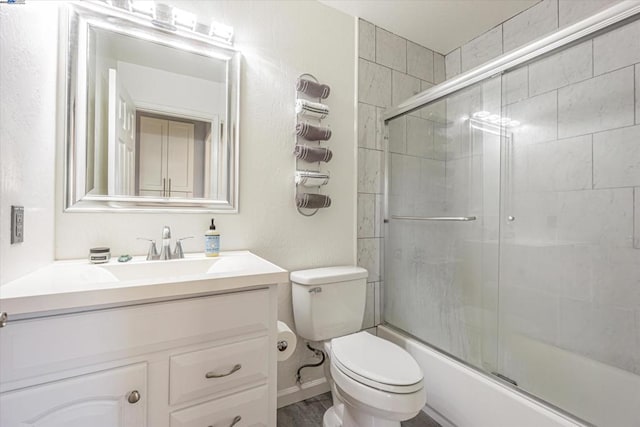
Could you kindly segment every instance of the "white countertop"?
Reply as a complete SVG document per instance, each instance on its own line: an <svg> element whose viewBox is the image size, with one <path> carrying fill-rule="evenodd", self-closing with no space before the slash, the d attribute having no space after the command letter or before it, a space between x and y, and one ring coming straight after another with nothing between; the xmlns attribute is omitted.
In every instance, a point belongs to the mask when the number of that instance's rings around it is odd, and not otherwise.
<svg viewBox="0 0 640 427"><path fill-rule="evenodd" d="M166 275L150 278L130 280L120 280L107 269L120 267L116 257L106 264L92 264L85 260L56 261L25 276L0 286L0 311L8 313L10 322L14 316L27 317L35 313L77 310L85 307L106 306L156 300L187 297L202 294L239 290L272 284L288 283L288 272L281 268L247 251L221 252L219 257L211 259L213 264L206 272L190 274ZM137 256L125 264L150 263L179 263L183 260L157 261L145 261L145 256ZM185 254L185 260L205 259L204 254Z"/></svg>

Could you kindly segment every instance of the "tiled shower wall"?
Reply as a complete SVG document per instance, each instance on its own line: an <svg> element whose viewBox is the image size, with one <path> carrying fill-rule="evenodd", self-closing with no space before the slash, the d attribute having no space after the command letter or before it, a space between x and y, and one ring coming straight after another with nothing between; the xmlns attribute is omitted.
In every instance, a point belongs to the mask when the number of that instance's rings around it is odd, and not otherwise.
<svg viewBox="0 0 640 427"><path fill-rule="evenodd" d="M447 54L445 58L446 72L446 78L449 79L461 73L465 72L501 55L512 50L523 46L538 38L553 32L558 29L573 24L608 7L621 0L544 0Z"/></svg>
<svg viewBox="0 0 640 427"><path fill-rule="evenodd" d="M367 328L379 323L381 310L382 262L381 256L383 231L384 149L385 142L381 117L384 110L408 98L445 80L444 56L440 54L387 31L361 19L359 23L358 128L358 225L357 231L358 265L368 270L367 303L363 327Z"/></svg>
<svg viewBox="0 0 640 427"><path fill-rule="evenodd" d="M384 139L381 115L384 110L420 92L494 58L565 26L575 23L619 1L615 0L544 0L449 53L445 56L405 39L363 20L359 20L358 123L358 264L369 271L367 302L364 327L369 327L380 322L381 305L383 229ZM519 96L515 93L505 92L505 96Z"/></svg>

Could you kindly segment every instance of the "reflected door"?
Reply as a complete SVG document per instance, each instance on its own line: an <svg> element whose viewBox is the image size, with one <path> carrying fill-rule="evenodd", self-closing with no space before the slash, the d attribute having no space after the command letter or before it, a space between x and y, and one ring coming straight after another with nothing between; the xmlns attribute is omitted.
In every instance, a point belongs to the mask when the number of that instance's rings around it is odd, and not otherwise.
<svg viewBox="0 0 640 427"><path fill-rule="evenodd" d="M142 116L140 120L140 195L160 197L192 197L194 189L194 124Z"/></svg>

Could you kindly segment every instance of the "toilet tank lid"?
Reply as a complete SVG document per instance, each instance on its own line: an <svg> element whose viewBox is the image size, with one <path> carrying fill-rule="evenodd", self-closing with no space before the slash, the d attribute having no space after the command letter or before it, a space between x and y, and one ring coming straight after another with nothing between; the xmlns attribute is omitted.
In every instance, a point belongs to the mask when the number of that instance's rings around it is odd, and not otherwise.
<svg viewBox="0 0 640 427"><path fill-rule="evenodd" d="M337 266L333 267L329 267L294 271L290 273L290 280L298 284L305 285L318 285L330 283L344 282L353 280L364 279L368 278L368 273L366 269L354 266Z"/></svg>

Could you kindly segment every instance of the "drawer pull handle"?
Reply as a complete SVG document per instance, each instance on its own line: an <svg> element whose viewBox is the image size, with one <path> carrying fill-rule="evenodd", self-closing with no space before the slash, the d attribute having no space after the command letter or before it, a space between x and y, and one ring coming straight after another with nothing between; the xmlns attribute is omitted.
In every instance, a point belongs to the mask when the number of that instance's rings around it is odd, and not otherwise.
<svg viewBox="0 0 640 427"><path fill-rule="evenodd" d="M229 427L233 427L238 423L241 421L242 417L238 415L239 416L234 417L234 418L229 426ZM207 427L213 427L211 425Z"/></svg>
<svg viewBox="0 0 640 427"><path fill-rule="evenodd" d="M208 379L215 378L220 378L228 376L240 370L242 366L240 365L242 364L236 364L229 372L222 374L217 374L213 372L209 372L204 376ZM232 424L233 425L236 423Z"/></svg>
<svg viewBox="0 0 640 427"><path fill-rule="evenodd" d="M141 396L139 392L140 391L135 390L131 392L130 392L127 398L127 399L130 404L134 404L138 402L140 400Z"/></svg>

